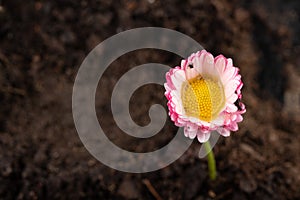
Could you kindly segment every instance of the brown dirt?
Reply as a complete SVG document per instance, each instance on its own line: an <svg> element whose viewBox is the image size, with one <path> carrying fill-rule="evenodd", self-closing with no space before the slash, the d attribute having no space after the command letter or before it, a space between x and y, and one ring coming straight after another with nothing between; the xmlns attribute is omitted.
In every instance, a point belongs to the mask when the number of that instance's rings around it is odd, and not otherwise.
<svg viewBox="0 0 300 200"><path fill-rule="evenodd" d="M151 185L163 199L300 199L300 134L300 93L299 89L300 43L299 37L300 31L300 5L298 0L238 1L197 0L181 1L142 1L82 0L78 1L70 0L61 1L51 0L38 1L2 0L0 6L0 147L0 199L157 199L151 189ZM159 171L143 174L132 174L120 172L106 167L93 158L83 146L76 132L72 118L71 103L72 87L76 73L85 56L101 41L121 31L143 26L158 26L180 31L195 39L214 55L221 54L234 58L235 65L240 67L244 82L243 98L248 110L239 131L228 138L220 140L214 149L216 157L219 176L217 182L209 182L207 175L207 167L205 159L200 160L197 155L200 146L197 142L178 160L169 166ZM99 84L96 103L100 123L109 134L109 138L121 147L139 152L150 151L161 147L171 139L176 129L169 120L161 133L147 140L137 140L125 135L115 126L110 109L110 97L113 86L122 74L137 65L150 62L157 62L174 66L179 64L180 58L169 53L153 50L140 50L124 55L114 62L106 72ZM146 113L153 102L165 104L166 100L163 96L163 88L155 85L148 85L137 90L131 100L131 114L138 124L147 124L149 119Z"/></svg>

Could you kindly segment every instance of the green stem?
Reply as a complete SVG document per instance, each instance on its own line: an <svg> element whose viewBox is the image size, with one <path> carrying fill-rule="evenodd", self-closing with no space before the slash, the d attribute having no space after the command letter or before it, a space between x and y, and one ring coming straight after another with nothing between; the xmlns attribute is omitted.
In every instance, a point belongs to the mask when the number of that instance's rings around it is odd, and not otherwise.
<svg viewBox="0 0 300 200"><path fill-rule="evenodd" d="M215 180L217 175L216 169L216 165L213 150L212 152L211 146L209 141L205 142L204 145L205 149L208 154L207 153L208 168L209 172L209 176L211 180Z"/></svg>

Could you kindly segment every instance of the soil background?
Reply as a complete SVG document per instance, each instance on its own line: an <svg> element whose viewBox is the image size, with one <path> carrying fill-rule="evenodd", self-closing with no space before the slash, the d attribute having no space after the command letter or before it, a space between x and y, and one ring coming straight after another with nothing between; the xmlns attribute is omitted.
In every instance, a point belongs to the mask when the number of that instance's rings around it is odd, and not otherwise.
<svg viewBox="0 0 300 200"><path fill-rule="evenodd" d="M193 199L197 200L214 199L300 199L300 114L300 23L300 2L296 0L239 1L235 0L190 0L186 1L156 0L134 0L43 0L39 1L27 0L0 0L0 176L0 199ZM80 141L73 122L71 104L72 89L76 74L82 61L94 47L108 37L125 30L148 26L163 27L179 31L190 36L215 55L221 54L233 58L235 66L240 67L244 82L243 101L248 107L239 131L226 138L220 139L214 149L219 176L216 182L208 181L206 160L197 158L200 145L196 140L182 157L164 169L144 174L133 174L116 171L102 164L91 156ZM163 63L173 67L180 63L181 58L168 52L148 49L127 53L114 61L99 82L96 98L96 105L99 122L111 140L117 145L125 149L138 152L152 151L162 147L172 139L177 129L169 119L160 134L148 139L138 139L130 137L121 131L116 125L111 114L110 99L113 87L120 77L135 66L151 62ZM147 125L150 120L147 113L153 103L166 104L163 87L155 85L148 85L140 88L133 95L130 102L130 110L133 120L139 125Z"/></svg>

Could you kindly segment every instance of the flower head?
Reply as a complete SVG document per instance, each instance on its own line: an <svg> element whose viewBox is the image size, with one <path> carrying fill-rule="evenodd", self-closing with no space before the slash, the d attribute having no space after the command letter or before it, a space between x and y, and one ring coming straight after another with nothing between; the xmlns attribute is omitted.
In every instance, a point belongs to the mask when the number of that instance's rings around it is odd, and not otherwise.
<svg viewBox="0 0 300 200"><path fill-rule="evenodd" d="M166 75L167 82L164 85L166 90L165 95L168 100L169 115L177 127L184 127L184 132L185 136L193 139L197 136L198 140L202 143L208 140L212 131L216 131L220 134L226 137L230 135L230 131L237 131L238 127L237 123L243 120L242 114L246 112L244 104L240 102L242 97L241 90L243 84L239 73L239 69L233 66L232 59L228 59L221 55L214 58L209 52L203 50L192 54L188 59L182 60L181 65L171 69Z"/></svg>

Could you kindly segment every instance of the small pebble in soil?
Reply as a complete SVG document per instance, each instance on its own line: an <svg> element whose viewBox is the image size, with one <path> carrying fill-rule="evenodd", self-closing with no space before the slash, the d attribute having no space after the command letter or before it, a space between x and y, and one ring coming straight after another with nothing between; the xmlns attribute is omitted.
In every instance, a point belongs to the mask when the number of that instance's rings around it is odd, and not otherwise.
<svg viewBox="0 0 300 200"><path fill-rule="evenodd" d="M208 191L208 196L212 198L215 198L216 196L215 192L211 190Z"/></svg>
<svg viewBox="0 0 300 200"><path fill-rule="evenodd" d="M138 199L140 195L139 194L137 189L134 183L132 182L134 181L128 180L123 180L123 181L120 186L117 193L120 195L129 199Z"/></svg>
<svg viewBox="0 0 300 200"><path fill-rule="evenodd" d="M257 188L257 184L255 180L253 179L241 178L239 184L241 190L248 193L254 192Z"/></svg>

